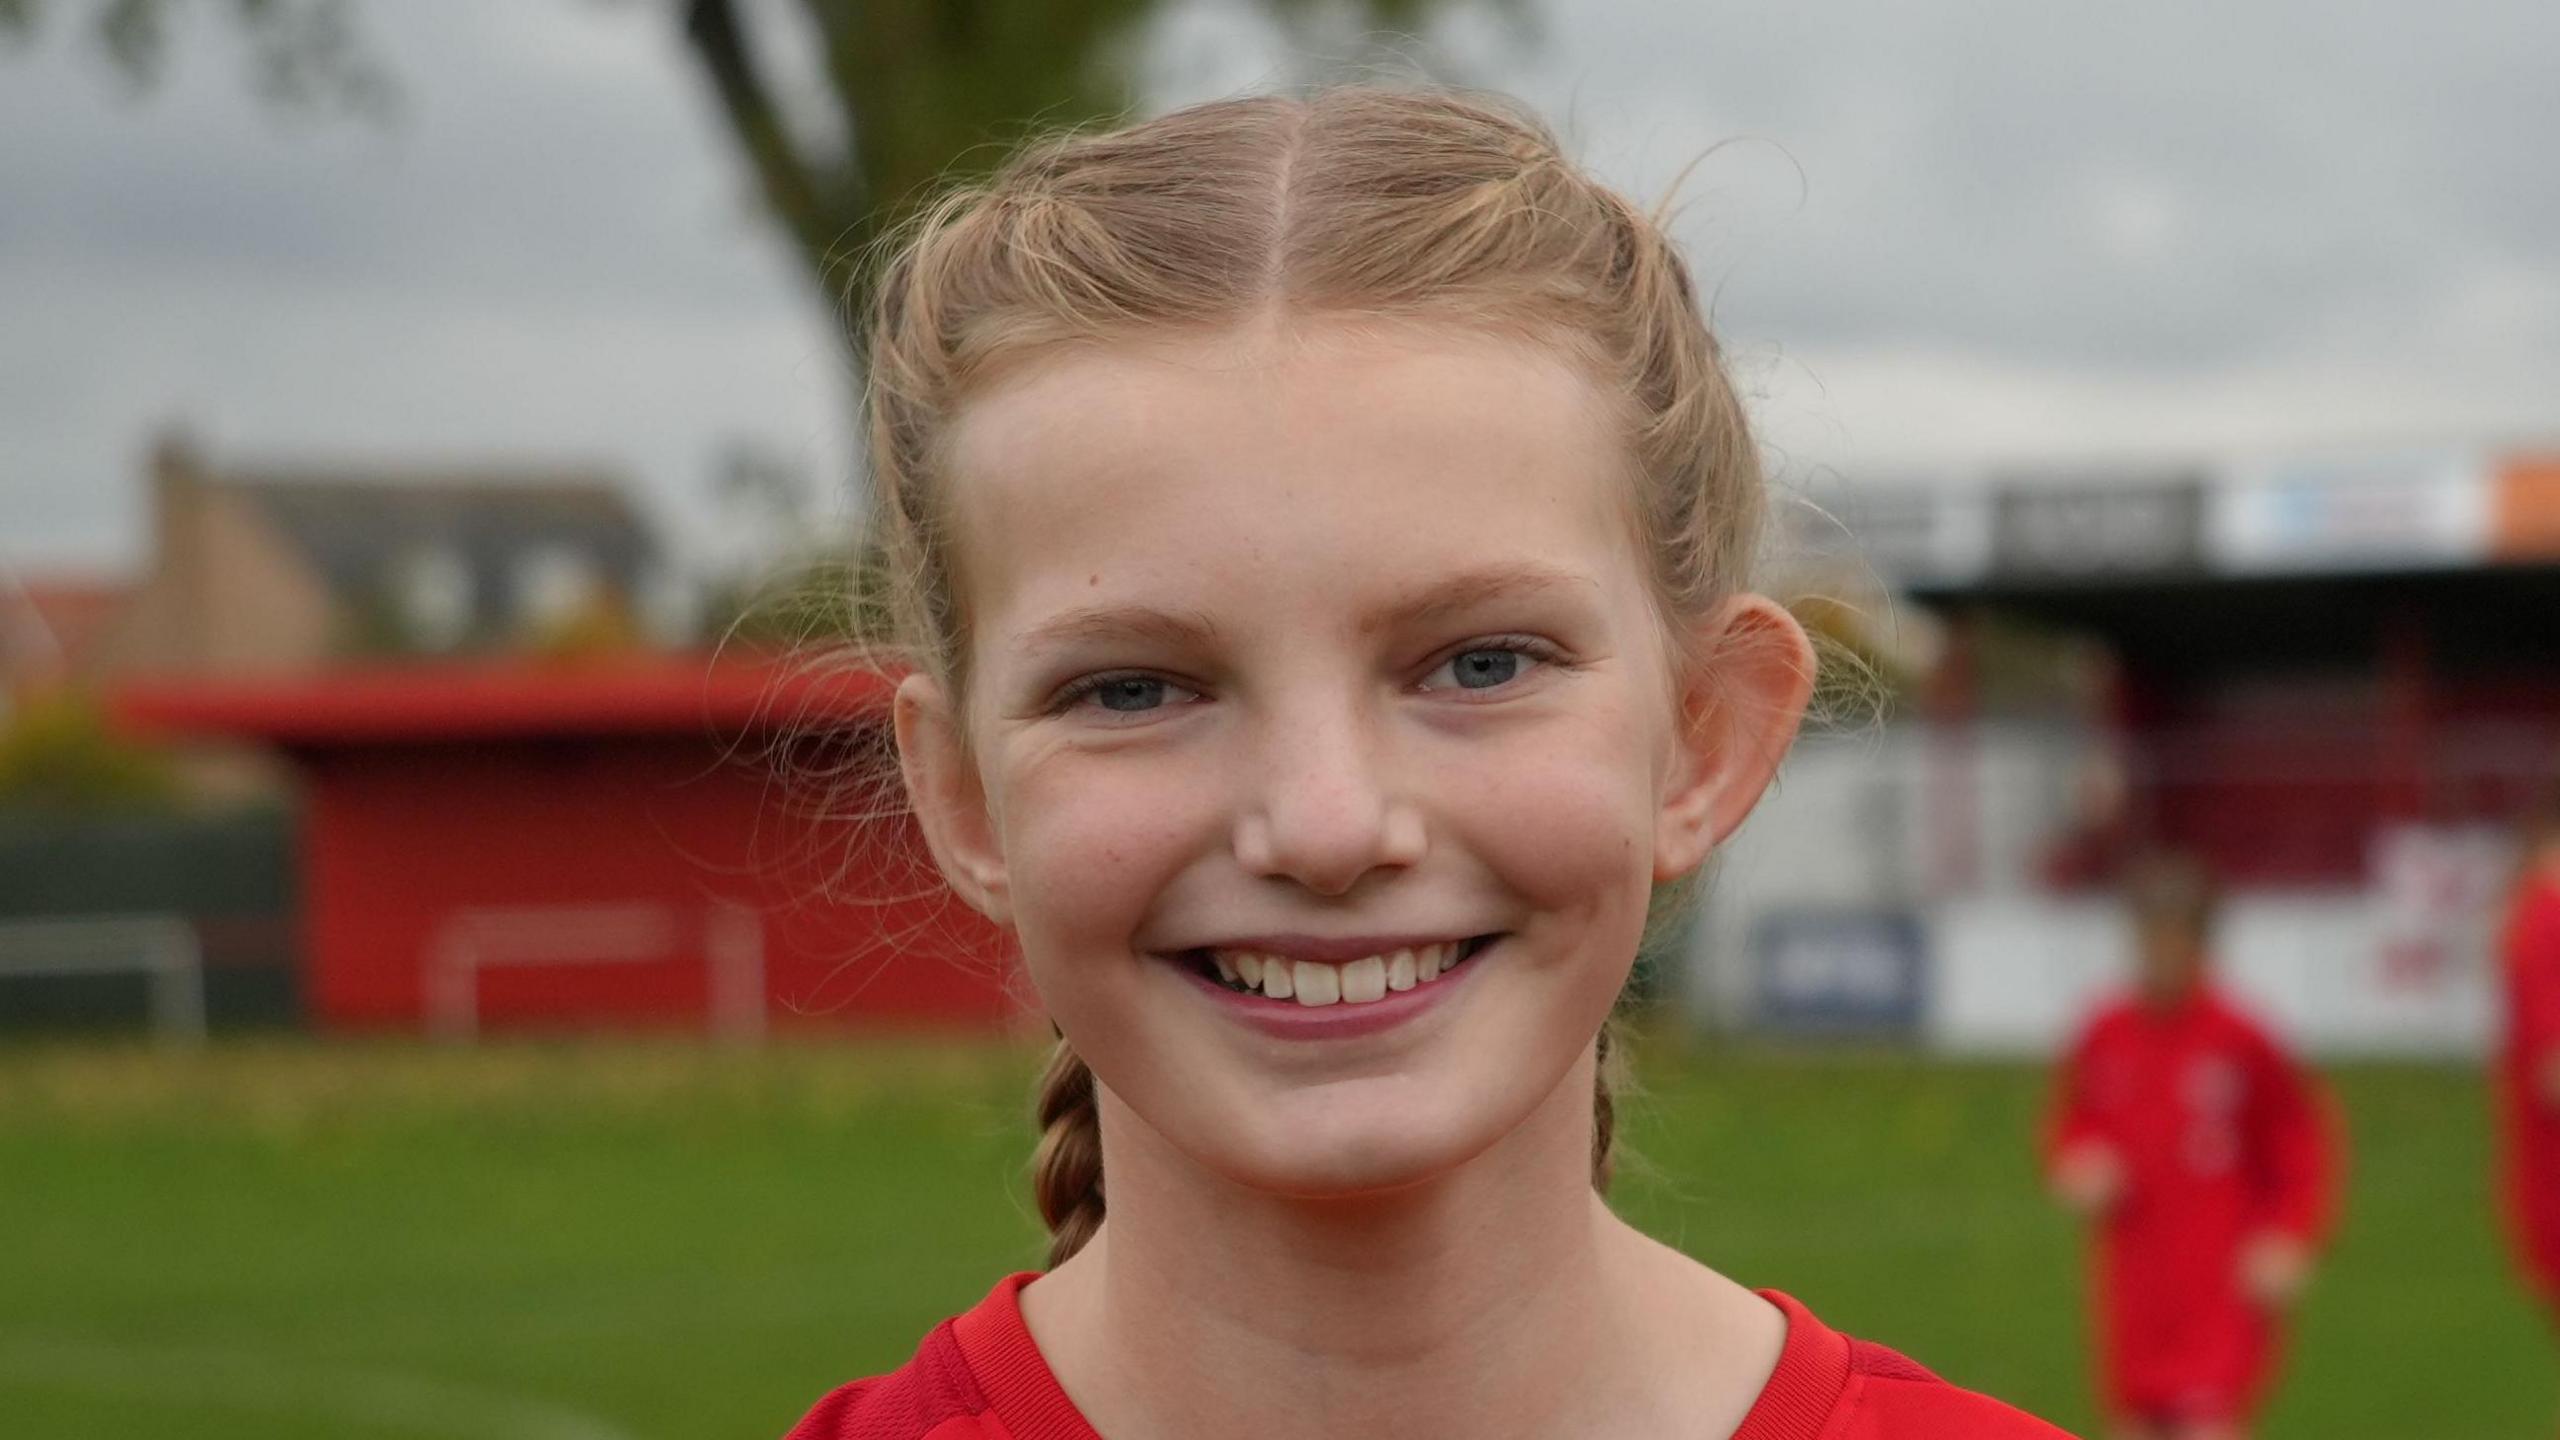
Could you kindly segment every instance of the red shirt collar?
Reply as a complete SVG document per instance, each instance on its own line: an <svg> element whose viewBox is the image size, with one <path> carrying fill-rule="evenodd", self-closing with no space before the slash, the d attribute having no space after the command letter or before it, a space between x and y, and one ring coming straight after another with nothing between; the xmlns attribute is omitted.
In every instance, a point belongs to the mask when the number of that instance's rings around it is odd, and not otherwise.
<svg viewBox="0 0 2560 1440"><path fill-rule="evenodd" d="M999 1421L1015 1440L1102 1440L1064 1391L1035 1344L1022 1317L1019 1294L1038 1272L1008 1275L981 1303L953 1321L954 1338ZM1778 1364L1732 1440L1818 1440L1847 1383L1852 1366L1848 1342L1791 1297L1775 1291L1761 1291L1787 1318L1786 1337Z"/></svg>

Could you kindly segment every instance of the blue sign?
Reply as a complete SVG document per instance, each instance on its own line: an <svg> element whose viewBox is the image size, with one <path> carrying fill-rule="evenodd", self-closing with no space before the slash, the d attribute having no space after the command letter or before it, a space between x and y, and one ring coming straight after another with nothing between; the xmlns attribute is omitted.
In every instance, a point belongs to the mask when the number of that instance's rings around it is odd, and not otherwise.
<svg viewBox="0 0 2560 1440"><path fill-rule="evenodd" d="M1903 911L1803 910L1771 912L1758 922L1751 937L1757 982L1756 1020L1763 1029L1805 1035L1900 1036L1914 1032L1922 1019L1928 972L1926 935L1916 916Z"/></svg>

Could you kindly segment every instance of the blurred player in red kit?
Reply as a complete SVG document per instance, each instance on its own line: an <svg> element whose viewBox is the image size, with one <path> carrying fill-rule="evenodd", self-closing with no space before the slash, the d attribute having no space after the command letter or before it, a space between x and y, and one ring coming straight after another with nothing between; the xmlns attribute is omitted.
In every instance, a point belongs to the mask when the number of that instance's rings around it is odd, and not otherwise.
<svg viewBox="0 0 2560 1440"><path fill-rule="evenodd" d="M2048 1180L2061 1201L2095 1221L2093 1296L2105 1405L2121 1440L2236 1440L2246 1433L2277 1359L2283 1313L2304 1286L2333 1216L2337 1169L2335 1127L2320 1087L2268 1032L2229 1002L2212 983L2207 945L2217 897L2203 867L2183 857L2158 857L2135 866L2126 893L2137 940L2138 974L2134 993L2103 1005L2082 1030L2060 1073L2047 1153Z"/></svg>
<svg viewBox="0 0 2560 1440"><path fill-rule="evenodd" d="M2560 790L2546 797L2527 823L2517 883L2503 938L2507 1004L2498 1073L2505 1162L2504 1199L2517 1251L2528 1281L2545 1303L2560 1309Z"/></svg>

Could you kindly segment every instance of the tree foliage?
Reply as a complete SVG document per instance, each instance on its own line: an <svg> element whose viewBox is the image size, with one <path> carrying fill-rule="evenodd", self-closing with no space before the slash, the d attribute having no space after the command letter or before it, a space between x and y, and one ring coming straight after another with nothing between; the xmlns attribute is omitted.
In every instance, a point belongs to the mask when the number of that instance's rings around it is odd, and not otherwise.
<svg viewBox="0 0 2560 1440"><path fill-rule="evenodd" d="M389 71L363 48L346 0L228 0L219 7L248 46L248 82L261 96L281 104L381 116L389 112L397 93ZM73 21L136 88L148 88L164 75L175 26L184 21L184 9L168 0L88 0L87 4L67 5L61 0L0 0L0 44L28 44L48 20L73 9L81 13Z"/></svg>
<svg viewBox="0 0 2560 1440"><path fill-rule="evenodd" d="M29 700L0 721L0 812L20 810L52 814L164 809L176 804L181 792L178 776L163 754L120 735L93 699L67 690Z"/></svg>

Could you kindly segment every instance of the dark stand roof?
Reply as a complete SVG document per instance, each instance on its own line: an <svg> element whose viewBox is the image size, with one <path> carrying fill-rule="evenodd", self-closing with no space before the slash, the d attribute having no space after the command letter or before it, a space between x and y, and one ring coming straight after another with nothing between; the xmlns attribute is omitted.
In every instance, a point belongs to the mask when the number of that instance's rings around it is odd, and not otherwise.
<svg viewBox="0 0 2560 1440"><path fill-rule="evenodd" d="M2163 577L1987 582L1966 586L1913 588L1915 598L1935 606L1983 608L2097 636L2138 667L2177 673L2360 667L2374 663L2387 634L2397 626L2416 625L2426 638L2431 663L2449 669L2484 671L2550 665L2560 654L2560 565L2535 565L2434 570L2234 577L2203 574Z"/></svg>

